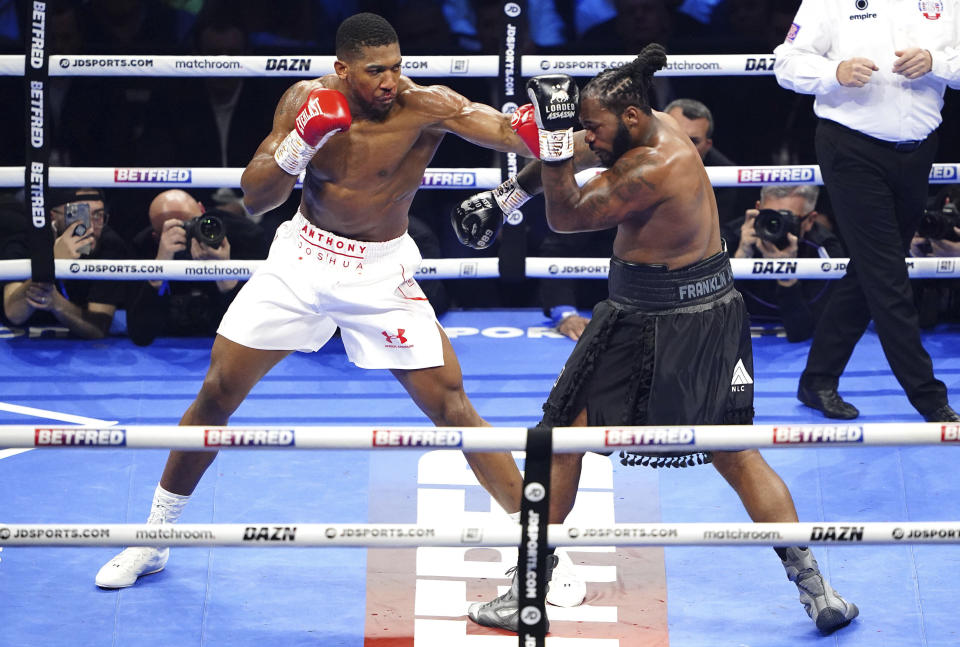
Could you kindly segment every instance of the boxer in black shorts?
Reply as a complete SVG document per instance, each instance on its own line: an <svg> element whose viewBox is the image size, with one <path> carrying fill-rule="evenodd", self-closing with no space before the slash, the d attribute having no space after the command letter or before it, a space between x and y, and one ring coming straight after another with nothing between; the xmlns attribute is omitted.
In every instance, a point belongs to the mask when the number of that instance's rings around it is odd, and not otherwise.
<svg viewBox="0 0 960 647"><path fill-rule="evenodd" d="M753 416L752 359L747 317L740 294L733 287L729 261L721 242L717 209L711 183L695 147L671 116L652 110L647 97L653 73L667 63L663 47L652 43L630 64L605 70L586 85L579 108L584 132L573 135L579 91L571 78L564 75L537 76L527 84L539 130L541 160L525 167L514 181L527 195L544 192L548 225L557 232L581 232L617 227L609 278L609 299L599 304L544 406L544 424L564 426L750 424ZM798 518L789 490L756 449L711 452L712 464L735 490L754 522L796 522ZM858 614L857 607L840 597L821 574L808 547L774 547L810 616L825 634L847 624ZM581 472L582 454L555 454L551 474L550 523L562 523L573 507ZM480 624L517 631L517 579L510 591L490 602L472 604L467 615ZM704 462L704 455L630 457L633 462L675 466ZM574 176L591 152L606 170L579 188ZM493 215L476 213L481 220Z"/></svg>
<svg viewBox="0 0 960 647"><path fill-rule="evenodd" d="M666 266L628 263L613 257L609 277L609 298L596 306L590 324L574 350L544 406L543 425L570 426L578 413L586 410L588 426L657 425L752 424L753 412L753 373L749 323L741 296L734 288L729 258L723 251L680 270L669 270ZM621 455L623 464L677 467L712 461L712 454L675 452Z"/></svg>

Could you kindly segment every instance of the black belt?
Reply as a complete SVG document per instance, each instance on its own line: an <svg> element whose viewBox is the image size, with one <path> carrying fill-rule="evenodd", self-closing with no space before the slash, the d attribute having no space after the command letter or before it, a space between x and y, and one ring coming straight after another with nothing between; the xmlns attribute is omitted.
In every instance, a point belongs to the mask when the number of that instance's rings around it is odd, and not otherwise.
<svg viewBox="0 0 960 647"><path fill-rule="evenodd" d="M820 119L821 123L840 130L846 133L868 141L873 144L887 149L905 153L917 150L927 139L915 140L891 141L876 138L828 119Z"/></svg>
<svg viewBox="0 0 960 647"><path fill-rule="evenodd" d="M611 259L608 280L609 297L612 301L650 311L656 311L711 302L733 289L732 269L726 251L722 252L686 267L669 271L666 266L637 264L627 262L615 257Z"/></svg>

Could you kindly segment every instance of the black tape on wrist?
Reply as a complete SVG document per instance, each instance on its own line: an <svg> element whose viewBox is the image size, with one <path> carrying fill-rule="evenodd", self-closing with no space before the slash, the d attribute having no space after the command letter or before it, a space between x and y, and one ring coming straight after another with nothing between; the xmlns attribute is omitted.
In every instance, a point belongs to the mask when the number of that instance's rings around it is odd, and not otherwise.
<svg viewBox="0 0 960 647"><path fill-rule="evenodd" d="M550 491L550 472L552 453L552 429L539 427L528 429L526 449L525 471L521 504L521 536L517 572L519 588L518 605L519 613L518 634L520 647L528 647L534 643L537 647L544 647L547 626L545 597L548 583L546 579Z"/></svg>

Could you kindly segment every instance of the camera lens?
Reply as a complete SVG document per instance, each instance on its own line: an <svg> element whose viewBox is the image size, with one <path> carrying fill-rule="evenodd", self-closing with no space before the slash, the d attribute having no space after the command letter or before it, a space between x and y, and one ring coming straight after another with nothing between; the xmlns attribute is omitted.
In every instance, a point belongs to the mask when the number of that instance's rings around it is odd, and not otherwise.
<svg viewBox="0 0 960 647"><path fill-rule="evenodd" d="M789 244L788 233L799 235L799 220L792 212L785 210L761 209L755 219L754 228L757 235L760 239L772 243L780 249L786 248Z"/></svg>
<svg viewBox="0 0 960 647"><path fill-rule="evenodd" d="M184 227L187 233L188 239L192 237L196 238L199 242L207 246L215 248L219 247L226 234L226 229L223 220L218 216L211 214L205 214L184 223Z"/></svg>
<svg viewBox="0 0 960 647"><path fill-rule="evenodd" d="M219 217L211 215L200 216L197 227L198 239L205 244L212 247L217 247L222 241L225 235L223 223Z"/></svg>

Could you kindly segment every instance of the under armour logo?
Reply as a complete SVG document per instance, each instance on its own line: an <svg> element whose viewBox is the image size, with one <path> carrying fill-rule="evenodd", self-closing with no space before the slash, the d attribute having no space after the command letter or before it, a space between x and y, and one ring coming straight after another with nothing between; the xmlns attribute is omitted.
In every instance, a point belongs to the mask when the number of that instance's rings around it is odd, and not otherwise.
<svg viewBox="0 0 960 647"><path fill-rule="evenodd" d="M388 344L393 344L397 343L402 344L407 344L407 339L404 335L405 329L398 329L396 335L391 334L386 331L382 331L383 336L385 337Z"/></svg>

